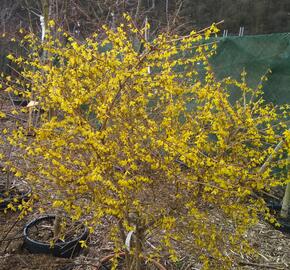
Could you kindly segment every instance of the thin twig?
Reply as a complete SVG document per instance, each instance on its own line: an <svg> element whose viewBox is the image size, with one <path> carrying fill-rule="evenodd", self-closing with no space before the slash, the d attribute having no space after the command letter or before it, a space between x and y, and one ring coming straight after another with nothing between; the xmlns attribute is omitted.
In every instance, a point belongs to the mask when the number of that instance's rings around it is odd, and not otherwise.
<svg viewBox="0 0 290 270"><path fill-rule="evenodd" d="M196 36L204 32L209 29L210 29L211 26L204 28L192 34L191 34L184 36L179 37L181 38L172 39L170 42L173 42L181 40L187 38ZM214 24L217 25L221 24L225 21L223 20L221 21L220 21Z"/></svg>

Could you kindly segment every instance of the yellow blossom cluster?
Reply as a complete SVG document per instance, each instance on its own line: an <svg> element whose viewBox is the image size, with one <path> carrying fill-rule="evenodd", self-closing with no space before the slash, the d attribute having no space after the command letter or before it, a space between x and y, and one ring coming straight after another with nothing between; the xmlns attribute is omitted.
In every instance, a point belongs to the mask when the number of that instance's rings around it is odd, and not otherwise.
<svg viewBox="0 0 290 270"><path fill-rule="evenodd" d="M161 256L168 253L173 261L178 260L178 250L184 249L201 260L205 269L229 269L232 259L227 250L246 252L251 250L244 238L245 231L257 222L259 213L266 211L263 200L251 195L263 190L268 190L271 186L283 183L283 174L279 178L272 172L274 167L284 167L286 161L273 162L265 172L259 175L259 169L281 139L286 128L275 106L263 102L260 86L255 89L249 88L245 82L245 72L240 82L229 78L217 81L209 63L210 56L214 53L216 44L208 44L209 37L218 31L214 25L201 33L193 32L188 36L183 37L161 34L149 43L143 38L145 29L136 29L127 17L128 23L114 29L104 28L105 35L95 35L81 42L64 33L60 40L48 33L45 42L39 45L34 35L28 35L23 43L31 52L26 58L8 57L21 67L22 84L27 90L27 96L38 103L43 113L38 124L34 127L35 137L27 138L25 128L15 127L15 132L9 132L9 142L21 150L18 163L9 165L22 173L40 195L40 199L51 201L53 206L62 209L75 220L84 219L91 229L105 217L112 216L113 233L117 228L126 233L134 229L154 243L155 249L142 251L147 256ZM120 249L124 249L124 242L117 239L118 233L111 234ZM19 85L8 81L8 91L18 91ZM137 38L143 46L141 51L136 50L132 41ZM230 94L237 91L240 99L230 103Z"/></svg>

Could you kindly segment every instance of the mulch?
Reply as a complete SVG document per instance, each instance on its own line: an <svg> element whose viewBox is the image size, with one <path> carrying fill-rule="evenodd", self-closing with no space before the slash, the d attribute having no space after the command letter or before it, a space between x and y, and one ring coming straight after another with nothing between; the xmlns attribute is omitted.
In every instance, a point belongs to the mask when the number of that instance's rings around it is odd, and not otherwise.
<svg viewBox="0 0 290 270"><path fill-rule="evenodd" d="M20 220L18 218L19 212L8 211L7 214L0 210L0 270L30 270L35 269L44 270L95 270L100 258L112 252L112 243L108 242L108 231L105 223L96 228L95 232L90 235L90 241L89 248L85 249L82 255L73 259L67 259L57 258L47 255L31 254L23 248L23 229L25 224L39 214L36 210ZM290 234L280 232L262 219L258 224L249 231L247 237L252 245L257 251L256 256L248 256L236 253L230 255L234 255L236 259L236 266L232 270L242 269L243 270L275 269L277 270L290 269ZM193 254L187 256L179 262L178 267L174 266L166 261L162 263L170 270L197 270L201 268ZM21 114L17 116L8 114L6 118L0 120L0 137L4 128L8 129L17 121L25 121L25 115ZM10 111L13 105L9 104L9 99L3 99L0 94L0 109ZM47 209L48 213L50 209L48 205Z"/></svg>

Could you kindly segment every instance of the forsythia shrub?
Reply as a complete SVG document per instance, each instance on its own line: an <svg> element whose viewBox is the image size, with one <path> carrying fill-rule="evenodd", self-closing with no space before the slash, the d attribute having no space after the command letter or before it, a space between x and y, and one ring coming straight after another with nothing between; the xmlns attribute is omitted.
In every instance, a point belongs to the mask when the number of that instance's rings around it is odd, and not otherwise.
<svg viewBox="0 0 290 270"><path fill-rule="evenodd" d="M139 256L160 257L168 255L172 261L178 260L181 251L192 254L201 261L204 269L228 269L233 262L231 253L252 251L244 236L247 229L257 222L259 213L266 212L263 200L250 195L282 183L272 172L273 166L284 166L286 161L270 165L266 171L259 175L259 168L274 149L286 127L280 120L280 115L274 106L263 102L261 86L251 90L245 83L245 73L239 82L229 78L220 81L216 80L208 61L216 46L207 44L208 37L218 31L214 25L201 33L193 32L185 38L162 33L150 43L143 39L145 29L138 30L127 17L127 25L121 25L115 30L104 27L105 34L100 38L97 34L81 43L65 33L60 41L48 33L44 43L40 45L32 34L25 37L24 42L31 53L25 58L8 56L21 67L22 82L6 81L8 91L18 92L21 84L31 91L26 94L38 103L43 112L40 123L34 127L35 137L27 137L25 127L18 126L8 134L7 143L13 144L22 154L14 158L15 162L5 163L16 173L23 174L43 200L51 201L54 207L61 208L75 220L84 219L92 229L105 217L110 217L111 235L117 250L124 250L127 232L134 230L130 254L135 254L136 269ZM135 49L131 40L137 36L144 48L140 53ZM230 91L239 91L241 98L233 104L229 100ZM147 239L155 248L146 248Z"/></svg>

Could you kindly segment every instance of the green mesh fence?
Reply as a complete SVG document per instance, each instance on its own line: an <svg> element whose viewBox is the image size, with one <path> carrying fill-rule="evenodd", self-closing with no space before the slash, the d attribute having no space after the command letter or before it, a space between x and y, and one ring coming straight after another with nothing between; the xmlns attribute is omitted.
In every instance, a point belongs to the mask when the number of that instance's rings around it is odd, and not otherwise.
<svg viewBox="0 0 290 270"><path fill-rule="evenodd" d="M218 48L216 54L211 60L212 65L216 75L220 79L230 76L234 78L238 79L244 68L247 73L247 82L252 88L259 84L261 76L264 75L269 68L273 73L268 74L268 81L264 83L264 99L268 102L272 102L276 104L290 103L290 33L282 33L280 34L262 35L238 37L236 36L232 37L220 38L218 41Z"/></svg>

